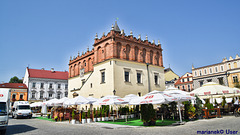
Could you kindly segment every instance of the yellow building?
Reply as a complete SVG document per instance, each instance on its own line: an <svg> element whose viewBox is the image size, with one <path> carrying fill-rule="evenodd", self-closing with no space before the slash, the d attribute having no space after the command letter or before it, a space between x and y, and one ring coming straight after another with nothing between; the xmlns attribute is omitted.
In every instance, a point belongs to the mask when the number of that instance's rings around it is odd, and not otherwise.
<svg viewBox="0 0 240 135"><path fill-rule="evenodd" d="M237 85L239 85L240 79L240 58L237 54L235 59L234 60L231 56L228 61L225 57L224 61L226 62L227 71L227 75L228 83L229 87L233 87L232 88L236 86Z"/></svg>

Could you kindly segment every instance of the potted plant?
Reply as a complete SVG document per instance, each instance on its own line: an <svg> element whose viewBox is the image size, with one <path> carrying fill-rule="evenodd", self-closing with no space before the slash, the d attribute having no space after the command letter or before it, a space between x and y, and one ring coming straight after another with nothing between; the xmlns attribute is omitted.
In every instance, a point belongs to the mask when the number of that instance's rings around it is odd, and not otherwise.
<svg viewBox="0 0 240 135"><path fill-rule="evenodd" d="M94 108L92 116L93 118L93 122L96 122L96 109Z"/></svg>
<svg viewBox="0 0 240 135"><path fill-rule="evenodd" d="M105 117L103 116L105 116L105 112L103 108L102 107L101 112L102 121L105 121Z"/></svg>
<svg viewBox="0 0 240 135"><path fill-rule="evenodd" d="M193 107L191 103L188 111L189 117L190 120L194 120L196 113L195 112L196 108L194 106Z"/></svg>
<svg viewBox="0 0 240 135"><path fill-rule="evenodd" d="M57 123L58 116L55 116L54 119Z"/></svg>
<svg viewBox="0 0 240 135"><path fill-rule="evenodd" d="M91 121L91 114L90 109L88 109L87 116L87 123L90 123Z"/></svg>
<svg viewBox="0 0 240 135"><path fill-rule="evenodd" d="M97 109L97 121L101 121L101 113L99 109Z"/></svg>
<svg viewBox="0 0 240 135"><path fill-rule="evenodd" d="M82 124L86 123L86 114L84 110L82 113Z"/></svg>
<svg viewBox="0 0 240 135"><path fill-rule="evenodd" d="M197 119L202 119L203 110L201 109L203 109L202 104L202 103L201 99L197 96L196 97L196 102L195 106L196 110L195 111Z"/></svg>
<svg viewBox="0 0 240 135"><path fill-rule="evenodd" d="M48 119L50 119L50 114L47 114Z"/></svg>
<svg viewBox="0 0 240 135"><path fill-rule="evenodd" d="M156 123L155 112L154 108L153 110L153 105L151 104L142 104L141 107L141 114L142 118L141 119L142 121L144 126L148 126L153 125Z"/></svg>
<svg viewBox="0 0 240 135"><path fill-rule="evenodd" d="M75 117L75 113L73 108L72 113L72 119L71 123L74 124L76 123Z"/></svg>

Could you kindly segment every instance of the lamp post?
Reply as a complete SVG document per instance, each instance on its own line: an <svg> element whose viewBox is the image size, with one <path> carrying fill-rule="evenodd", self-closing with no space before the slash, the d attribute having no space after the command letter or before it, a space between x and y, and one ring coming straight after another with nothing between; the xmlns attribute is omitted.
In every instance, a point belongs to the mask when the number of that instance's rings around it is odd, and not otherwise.
<svg viewBox="0 0 240 135"><path fill-rule="evenodd" d="M113 92L114 96L116 94L116 90L114 88Z"/></svg>

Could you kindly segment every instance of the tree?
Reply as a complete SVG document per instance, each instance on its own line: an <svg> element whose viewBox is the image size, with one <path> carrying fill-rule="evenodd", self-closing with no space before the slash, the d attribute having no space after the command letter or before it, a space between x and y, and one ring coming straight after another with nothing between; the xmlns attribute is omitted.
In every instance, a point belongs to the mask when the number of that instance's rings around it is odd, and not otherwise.
<svg viewBox="0 0 240 135"><path fill-rule="evenodd" d="M10 83L23 83L23 80L19 79L19 78L15 76L11 78L9 82Z"/></svg>

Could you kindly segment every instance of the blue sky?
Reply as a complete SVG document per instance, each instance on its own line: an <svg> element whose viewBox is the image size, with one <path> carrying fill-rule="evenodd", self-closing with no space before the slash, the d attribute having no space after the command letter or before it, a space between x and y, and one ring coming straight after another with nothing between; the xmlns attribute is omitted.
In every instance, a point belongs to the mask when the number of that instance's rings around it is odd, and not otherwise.
<svg viewBox="0 0 240 135"><path fill-rule="evenodd" d="M50 0L0 0L0 56L1 60L0 69L0 82L8 82L12 76L16 76L20 78L24 77L26 67L38 69L44 68L49 69L53 68L59 71L68 70L68 63L70 56L76 56L78 52L86 51L88 45L91 49L94 42L94 37L97 32L99 36L104 32L109 32L113 23L119 17L118 24L120 29L124 29L126 34L130 34L131 29L135 37L141 34L143 39L147 34L149 40L160 40L163 50L164 67L170 67L180 76L187 72L191 72L192 63L196 67L198 67L221 62L222 58L233 56L240 53L240 0L234 0L229 1L225 0L203 0L199 1L187 0L148 0L131 0L133 1L125 0L118 1L108 0Z"/></svg>

